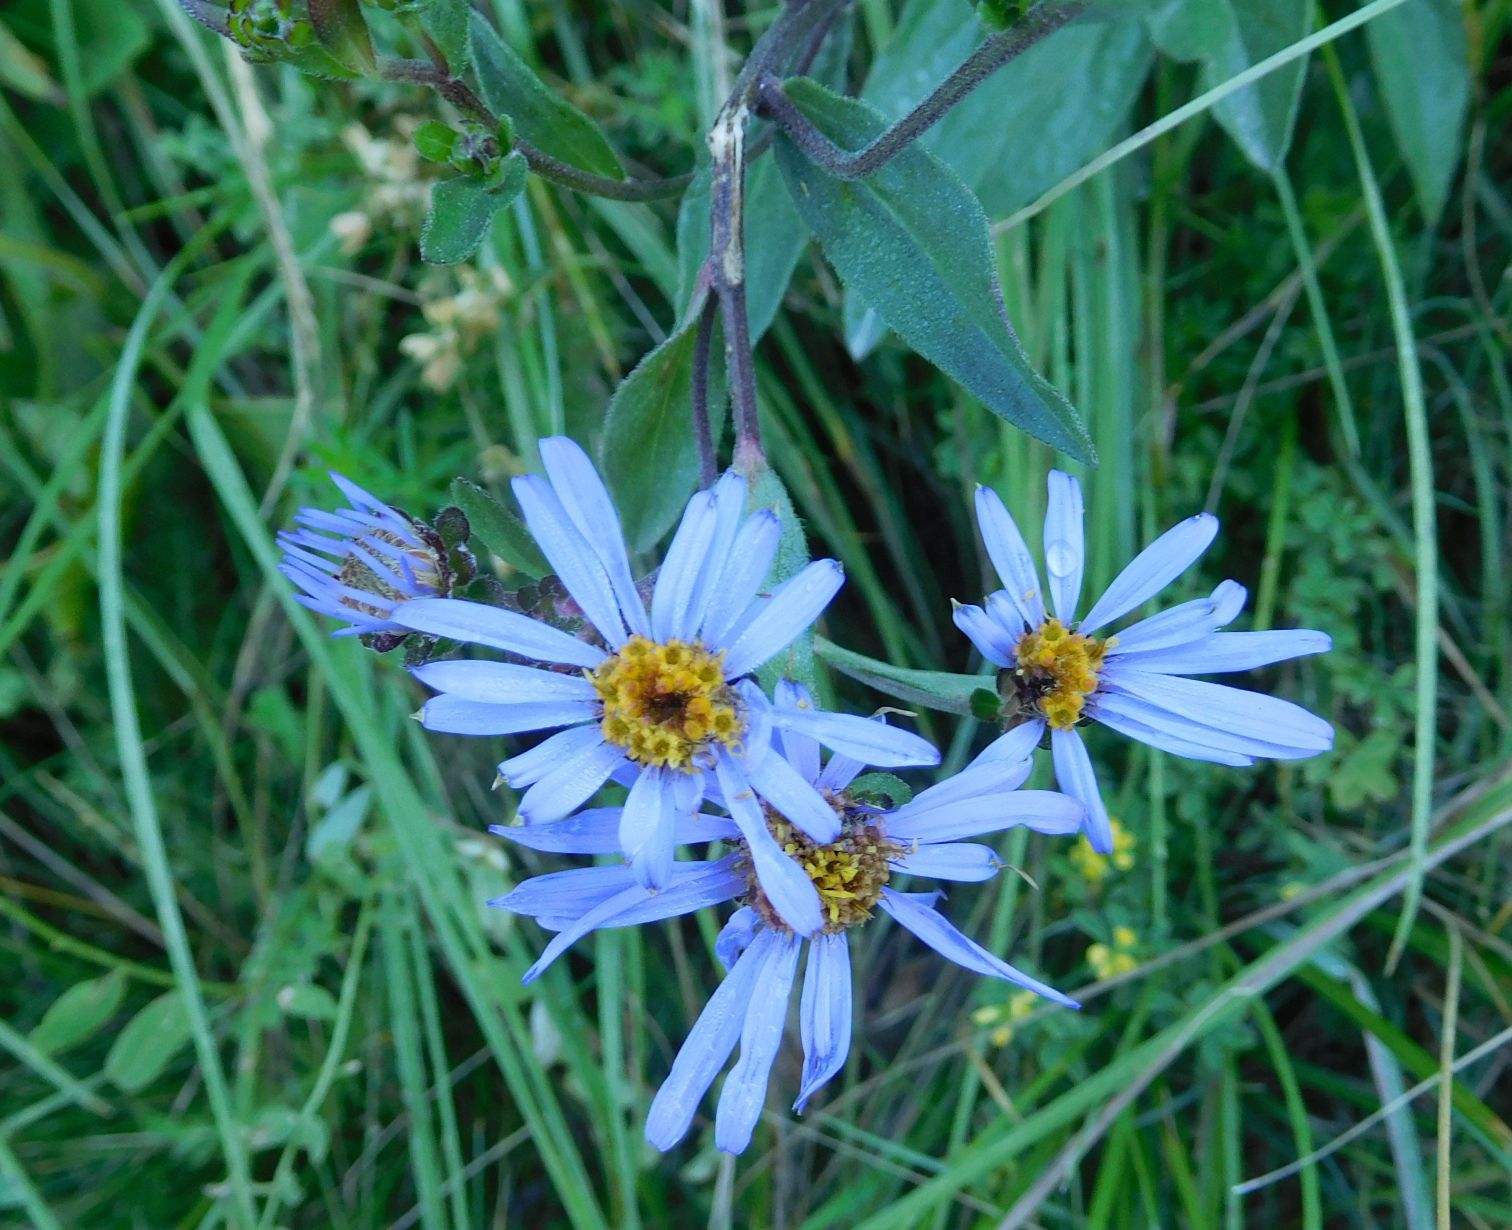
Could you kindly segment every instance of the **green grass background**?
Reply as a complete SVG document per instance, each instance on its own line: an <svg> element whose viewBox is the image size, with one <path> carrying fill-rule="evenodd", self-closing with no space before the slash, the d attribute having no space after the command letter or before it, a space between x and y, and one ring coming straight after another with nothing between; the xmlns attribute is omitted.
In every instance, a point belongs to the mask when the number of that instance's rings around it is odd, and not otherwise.
<svg viewBox="0 0 1512 1230"><path fill-rule="evenodd" d="M1136 838L1133 867L1090 879L1071 842L1006 835L1000 849L1023 873L954 892L948 910L972 934L1086 1002L1006 1023L1007 989L949 969L881 922L859 944L860 1026L846 1073L800 1120L785 1111L798 1082L796 1036L776 1065L768 1116L745 1157L717 1155L706 1120L666 1158L640 1140L645 1107L715 979L712 917L594 937L531 989L518 986L544 935L482 903L553 863L489 838L514 798L487 790L503 742L427 737L409 717L422 696L397 663L338 640L291 603L270 538L300 503L332 504L331 467L417 515L435 511L457 474L502 486L552 431L591 443L613 386L675 320L675 207L592 202L533 181L473 263L502 273L497 325L471 340L447 389L430 388L400 339L429 332L462 282L418 263L412 195L376 201L385 172L353 154L351 125L402 148L404 123L438 114L418 88L316 82L279 67L248 68L165 0L14 0L0 12L0 1140L0 1224L47 1227L1121 1227L1505 1226L1512 1222L1512 844L1507 541L1512 519L1508 2L1465 0L1472 93L1446 209L1426 222L1358 32L1308 61L1292 154L1274 177L1249 165L1204 108L996 236L1009 310L1033 358L1086 413L1104 462L1086 476L1092 587L1105 583L1141 541L1203 506L1223 517L1219 544L1172 592L1187 598L1232 575L1252 589L1251 627L1318 626L1336 649L1249 680L1327 715L1340 732L1334 753L1304 764L1225 771L1091 736L1115 812ZM844 350L839 286L810 250L757 357L769 451L812 541L844 562L849 582L822 629L843 645L919 669L974 669L948 610L989 582L969 513L972 484L988 481L1036 525L1051 456L892 342L855 365ZM647 173L684 171L716 99L718 42L743 50L772 10L708 2L534 5L496 0L482 8ZM1192 67L1161 61L1140 90L1127 132L1168 114L1207 88ZM897 19L888 0L861 0L850 67L857 82ZM959 766L989 732L926 713L918 721ZM1134 968L1099 982L1086 952L1129 927ZM372 215L372 237L345 253L330 222L354 209ZM1321 1150L1325 1156L1244 1196L1233 1186ZM883 698L835 677L835 698L865 712Z"/></svg>

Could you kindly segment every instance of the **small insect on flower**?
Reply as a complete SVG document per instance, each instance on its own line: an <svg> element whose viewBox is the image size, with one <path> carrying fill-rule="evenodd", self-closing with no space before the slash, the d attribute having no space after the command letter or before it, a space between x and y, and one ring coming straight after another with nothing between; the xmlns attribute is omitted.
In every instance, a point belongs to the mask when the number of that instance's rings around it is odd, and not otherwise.
<svg viewBox="0 0 1512 1230"><path fill-rule="evenodd" d="M988 596L984 606L955 604L954 620L987 660L1000 668L998 687L1010 738L1021 727L1048 733L1058 783L1087 806L1087 836L1098 854L1113 853L1113 834L1090 759L1076 727L1093 720L1146 744L1183 757L1237 766L1252 764L1257 758L1298 759L1317 755L1333 746L1332 726L1299 706L1264 694L1186 678L1198 674L1242 671L1330 649L1330 637L1314 630L1219 632L1241 612L1247 591L1238 583L1224 580L1208 598L1184 603L1131 625L1116 636L1095 635L1154 596L1195 562L1217 535L1218 521L1201 513L1168 530L1124 568L1080 622L1076 618L1085 566L1083 503L1079 482L1067 473L1051 471L1043 548L1052 608L1047 611L1036 569L1022 534L995 491L979 486L975 504L984 544L1005 588Z"/></svg>
<svg viewBox="0 0 1512 1230"><path fill-rule="evenodd" d="M372 648L384 653L404 641L411 631L393 620L394 609L407 602L444 596L473 577L473 560L464 545L449 545L435 529L383 503L337 473L329 475L352 506L335 512L305 507L295 516L296 530L279 532L277 539L285 554L279 568L301 591L295 600L319 613L350 622L334 636L359 636Z"/></svg>
<svg viewBox="0 0 1512 1230"><path fill-rule="evenodd" d="M546 476L517 477L512 484L531 534L591 628L597 644L513 612L459 599L407 603L394 617L409 629L488 647L556 669L496 661L438 661L415 669L417 678L440 693L425 704L420 717L430 731L489 736L566 727L537 746L500 764L502 781L524 791L517 810L530 823L558 821L583 805L612 775L631 787L620 821L620 849L644 887L669 887L677 822L692 816L715 779L730 794L791 790L793 783L779 771L770 783L746 767L745 747L768 702L748 676L814 623L843 582L835 560L816 560L767 594L760 592L778 548L780 521L769 509L746 514L747 482L733 471L691 498L657 575L648 610L632 575L620 524L604 484L581 447L562 436L539 443ZM876 763L892 766L937 762L934 748L906 732L894 731ZM825 836L835 819L826 809Z"/></svg>
<svg viewBox="0 0 1512 1230"><path fill-rule="evenodd" d="M884 810L852 790L864 765L860 731L824 763L815 731L846 715L820 713L803 687L783 681L770 711L770 731L753 734L750 760L763 772L775 761L788 781L807 788L764 800L722 777L713 793L729 815L680 821L676 840L728 842L734 852L715 862L677 862L667 888L654 895L636 883L628 867L598 866L537 877L492 904L527 915L558 933L526 978L533 978L587 932L685 914L705 905L738 899L743 902L720 934L716 951L729 973L702 1012L651 1107L645 1131L650 1143L666 1151L686 1134L704 1094L739 1042L740 1055L719 1099L715 1129L719 1149L742 1152L751 1139L780 1042L801 953L808 951L799 1011L805 1062L796 1111L844 1066L853 1029L849 934L883 911L941 955L983 976L997 977L1074 1008L1074 1002L974 943L934 908L939 892L901 892L891 882L901 875L970 882L990 879L1002 865L989 845L960 840L1020 825L1057 836L1078 832L1085 811L1077 801L1055 792L1018 789L1030 772L1031 739L1017 759L1005 754L976 764L897 807ZM523 845L566 853L595 853L613 849L614 809L601 809L554 825L501 827L493 831ZM817 798L833 818L833 837L817 839L806 811ZM880 734L889 729L878 721L850 718Z"/></svg>

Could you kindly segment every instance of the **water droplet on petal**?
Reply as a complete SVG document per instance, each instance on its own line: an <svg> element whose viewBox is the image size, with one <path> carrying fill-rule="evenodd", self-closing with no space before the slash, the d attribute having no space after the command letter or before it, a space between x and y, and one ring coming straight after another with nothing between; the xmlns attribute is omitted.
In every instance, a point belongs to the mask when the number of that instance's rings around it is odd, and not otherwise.
<svg viewBox="0 0 1512 1230"><path fill-rule="evenodd" d="M1063 540L1058 540L1046 545L1046 563L1049 574L1060 579L1068 576L1075 570L1077 560L1075 552L1069 543Z"/></svg>

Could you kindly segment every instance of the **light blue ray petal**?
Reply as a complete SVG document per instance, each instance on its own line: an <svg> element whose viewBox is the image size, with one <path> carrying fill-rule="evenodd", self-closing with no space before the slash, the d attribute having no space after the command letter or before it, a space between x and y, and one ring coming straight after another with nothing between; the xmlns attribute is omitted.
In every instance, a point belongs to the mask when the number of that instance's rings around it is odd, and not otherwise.
<svg viewBox="0 0 1512 1230"><path fill-rule="evenodd" d="M654 1097L646 1120L645 1135L648 1142L665 1153L687 1133L702 1097L736 1046L759 976L777 939L770 931L759 934L707 1002L675 1058L669 1074Z"/></svg>
<svg viewBox="0 0 1512 1230"><path fill-rule="evenodd" d="M636 887L629 868L621 864L578 868L536 876L524 881L507 894L489 901L489 906L525 916L538 917L549 915L575 918L598 903L628 888Z"/></svg>
<svg viewBox="0 0 1512 1230"><path fill-rule="evenodd" d="M759 913L751 906L742 906L733 913L717 936L715 946L716 957L726 970L732 969L740 956L754 939L762 924Z"/></svg>
<svg viewBox="0 0 1512 1230"><path fill-rule="evenodd" d="M1109 663L1104 677L1110 681L1116 677L1115 663L1151 673L1178 675L1241 672L1304 656L1326 652L1331 649L1331 637L1315 630L1297 629L1249 632L1218 632L1181 645L1123 656Z"/></svg>
<svg viewBox="0 0 1512 1230"><path fill-rule="evenodd" d="M820 773L820 750L818 742L808 735L796 730L783 730L780 737L781 749L789 763L809 783L815 783ZM815 706L813 698L806 686L791 679L783 678L777 681L774 707L779 710L812 710Z"/></svg>
<svg viewBox="0 0 1512 1230"><path fill-rule="evenodd" d="M1098 722L1131 739L1184 758L1236 767L1250 766L1255 763L1255 755L1229 748L1215 748L1186 736L1196 734L1206 739L1209 732L1199 731L1131 697L1108 697L1114 704L1100 706Z"/></svg>
<svg viewBox="0 0 1512 1230"><path fill-rule="evenodd" d="M745 623L748 612L753 616L757 593L769 572L780 541L780 519L769 510L759 510L746 519L738 532L727 562L713 591L709 596L702 627L702 640L713 647L726 645L733 629Z"/></svg>
<svg viewBox="0 0 1512 1230"><path fill-rule="evenodd" d="M413 676L436 691L479 702L506 705L525 702L593 700L596 694L590 682L580 674L549 671L518 664L479 660L449 660L433 662L411 668Z"/></svg>
<svg viewBox="0 0 1512 1230"><path fill-rule="evenodd" d="M657 892L665 886L670 876L673 863L675 823L669 776L670 771L662 768L648 768L642 772L631 788L621 814L619 829L620 847L640 886Z"/></svg>
<svg viewBox="0 0 1512 1230"><path fill-rule="evenodd" d="M1001 761L1021 765L1028 760L1032 768L1032 757L1044 735L1046 724L1043 718L1036 717L1022 722L996 739L972 762L972 766Z"/></svg>
<svg viewBox="0 0 1512 1230"><path fill-rule="evenodd" d="M812 562L777 588L759 612L733 639L726 654L725 667L727 678L737 678L752 671L784 649L814 623L838 591L843 582L843 571L838 561L826 559Z"/></svg>
<svg viewBox="0 0 1512 1230"><path fill-rule="evenodd" d="M522 979L522 985L528 985L538 978L581 937L602 926L610 919L632 905L642 902L649 895L644 886L636 884L617 893L587 910L577 919L561 929L550 941L540 956L527 970Z"/></svg>
<svg viewBox="0 0 1512 1230"><path fill-rule="evenodd" d="M1048 587L1056 616L1067 626L1072 625L1080 595L1085 567L1084 511L1082 491L1077 478L1058 470L1052 470L1048 476L1047 510L1043 533L1044 552Z"/></svg>
<svg viewBox="0 0 1512 1230"><path fill-rule="evenodd" d="M724 575L730 564L735 542L741 526L747 491L747 485L743 477L731 470L722 475L710 489L715 504L715 527L713 537L700 565L688 611L687 622L690 637L701 632Z"/></svg>
<svg viewBox="0 0 1512 1230"><path fill-rule="evenodd" d="M1013 606L1019 613L1025 628L1037 627L1045 621L1044 602L1032 556L1019 529L996 492L984 486L976 488L976 509L981 535L989 557Z"/></svg>
<svg viewBox="0 0 1512 1230"><path fill-rule="evenodd" d="M825 764L815 784L820 788L838 792L844 790L867 767L864 761L839 753L834 753Z"/></svg>
<svg viewBox="0 0 1512 1230"><path fill-rule="evenodd" d="M1231 579L1220 583L1208 597L1183 603L1143 619L1118 633L1115 644L1108 651L1109 663L1123 656L1179 645L1206 636L1232 620L1242 609L1246 594L1245 588Z"/></svg>
<svg viewBox="0 0 1512 1230"><path fill-rule="evenodd" d="M646 635L650 629L643 603L630 571L627 549L616 510L599 474L584 450L569 438L558 436L539 440L538 448L550 482L565 512L600 562L609 580L621 612L630 631Z"/></svg>
<svg viewBox="0 0 1512 1230"><path fill-rule="evenodd" d="M892 861L896 869L911 875L961 882L981 882L993 878L1004 864L991 847L977 843L965 842L951 842L943 844L923 845Z"/></svg>
<svg viewBox="0 0 1512 1230"><path fill-rule="evenodd" d="M590 855L620 853L619 824L621 807L587 809L563 820L542 824L490 825L489 831L513 843L542 852ZM707 813L678 816L674 831L674 844L681 845L733 840L740 834L733 822Z"/></svg>
<svg viewBox="0 0 1512 1230"><path fill-rule="evenodd" d="M838 839L841 827L839 816L817 789L774 748L758 761L747 761L746 770L748 780L765 802L819 844L828 844Z"/></svg>
<svg viewBox="0 0 1512 1230"><path fill-rule="evenodd" d="M1000 668L1011 667L1015 661L1014 645L1020 633L1011 632L992 619L982 607L970 604L963 604L952 600L952 619L959 630L964 633L985 659Z"/></svg>
<svg viewBox="0 0 1512 1230"><path fill-rule="evenodd" d="M512 704L491 704L446 694L430 698L419 711L422 723L427 730L434 732L478 736L504 735L579 724L597 720L598 702L591 700L543 701Z"/></svg>
<svg viewBox="0 0 1512 1230"><path fill-rule="evenodd" d="M1134 609L1153 597L1190 567L1210 545L1218 530L1218 519L1203 512L1183 521L1163 534L1136 556L1114 580L1081 622L1077 631L1089 634Z"/></svg>
<svg viewBox="0 0 1512 1230"><path fill-rule="evenodd" d="M695 588L707 560L717 524L715 502L711 492L700 491L690 498L657 577L651 608L651 625L653 638L662 643L670 639L693 640L698 626L689 617Z"/></svg>
<svg viewBox="0 0 1512 1230"><path fill-rule="evenodd" d="M566 512L551 485L539 475L525 475L513 479L511 485L531 535L573 599L611 648L619 649L627 638L626 624L612 585L602 563Z"/></svg>
<svg viewBox="0 0 1512 1230"><path fill-rule="evenodd" d="M562 819L587 801L604 783L617 765L625 759L621 748L601 741L583 753L551 770L527 789L518 804L518 814L528 823L544 823Z"/></svg>
<svg viewBox="0 0 1512 1230"><path fill-rule="evenodd" d="M1314 754L1248 733L1225 729L1208 722L1189 718L1122 691L1111 691L1100 700L1097 717L1100 722L1151 745L1194 759L1226 764L1238 764L1258 758L1279 759L1298 759Z"/></svg>
<svg viewBox="0 0 1512 1230"><path fill-rule="evenodd" d="M365 509L375 512L391 512L387 505L347 478L335 471L328 471L328 476L354 508Z"/></svg>
<svg viewBox="0 0 1512 1230"><path fill-rule="evenodd" d="M1082 804L1085 809L1084 825L1088 840L1096 852L1105 855L1112 853L1113 841L1110 819L1084 742L1079 734L1074 730L1051 730L1051 748L1057 783L1065 793Z"/></svg>
<svg viewBox="0 0 1512 1230"><path fill-rule="evenodd" d="M1029 976L1003 961L967 937L934 909L909 896L884 888L879 903L897 922L941 955L973 972L1005 980L1070 1008L1080 1008L1078 1003L1048 985Z"/></svg>
<svg viewBox="0 0 1512 1230"><path fill-rule="evenodd" d="M497 770L503 782L514 788L523 788L539 780L557 766L584 753L589 749L603 742L601 731L593 727L576 727L553 735L535 747L499 763Z"/></svg>
<svg viewBox="0 0 1512 1230"><path fill-rule="evenodd" d="M1058 792L1038 790L1014 790L958 800L944 805L912 810L912 804L886 818L887 834L894 839L929 844L959 840L1015 827L1024 827L1050 835L1063 835L1078 832L1085 819L1085 809L1080 801Z"/></svg>
<svg viewBox="0 0 1512 1230"><path fill-rule="evenodd" d="M1265 694L1214 683L1132 670L1120 670L1110 689L1134 697L1196 725L1290 749L1294 757L1305 757L1330 749L1333 743L1333 729L1328 722L1295 704Z"/></svg>
<svg viewBox="0 0 1512 1230"><path fill-rule="evenodd" d="M939 752L926 740L911 732L887 725L878 719L814 710L790 710L774 712L774 723L782 730L795 730L809 735L831 750L861 760L866 764L883 768L926 766L939 764Z"/></svg>
<svg viewBox="0 0 1512 1230"><path fill-rule="evenodd" d="M809 945L800 1006L800 1029L804 1058L801 1088L793 1107L795 1112L802 1113L811 1097L843 1068L849 1052L852 1032L853 991L847 936L840 934L816 937Z"/></svg>
<svg viewBox="0 0 1512 1230"><path fill-rule="evenodd" d="M818 932L824 923L818 892L798 862L786 854L771 835L753 791L735 762L724 754L716 759L716 772L724 801L747 844L758 882L774 909L793 931L804 936Z"/></svg>
<svg viewBox="0 0 1512 1230"><path fill-rule="evenodd" d="M606 657L603 651L544 623L518 613L463 599L433 598L413 600L400 605L395 622L410 630L499 649L539 661L564 663L589 668L595 667Z"/></svg>
<svg viewBox="0 0 1512 1230"><path fill-rule="evenodd" d="M716 1108L715 1143L719 1150L739 1155L748 1146L764 1102L771 1067L780 1048L801 944L795 937L779 937L754 986L754 1000L742 1028L739 1057L726 1080Z"/></svg>
<svg viewBox="0 0 1512 1230"><path fill-rule="evenodd" d="M658 893L646 890L626 907L600 923L600 928L612 928L636 925L677 917L733 900L746 890L745 874L738 866L738 856L731 855L714 863L700 862L674 863L669 885Z"/></svg>

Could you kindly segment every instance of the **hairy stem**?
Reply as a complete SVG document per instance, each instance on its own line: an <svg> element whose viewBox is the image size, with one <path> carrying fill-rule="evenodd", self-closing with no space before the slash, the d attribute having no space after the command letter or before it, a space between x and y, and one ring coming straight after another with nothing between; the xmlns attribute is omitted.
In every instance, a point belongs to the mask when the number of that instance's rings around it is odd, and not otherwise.
<svg viewBox="0 0 1512 1230"><path fill-rule="evenodd" d="M517 136L513 145L535 174L557 184L586 194L627 201L647 201L679 195L693 179L691 174L655 179L617 179L588 172L545 153ZM434 89L460 112L491 129L497 129L498 119L465 81L451 76L445 68L436 64L413 60L389 60L380 65L380 74L385 80L423 84Z"/></svg>
<svg viewBox="0 0 1512 1230"><path fill-rule="evenodd" d="M1037 7L1011 29L988 40L939 85L920 105L861 151L847 151L830 140L789 100L778 77L765 71L758 82L754 102L757 113L776 122L808 158L828 174L841 179L860 179L873 173L899 154L999 69L1085 10L1085 2Z"/></svg>
<svg viewBox="0 0 1512 1230"><path fill-rule="evenodd" d="M716 297L710 294L706 299L700 312L695 340L692 373L692 404L694 432L699 454L701 486L707 487L715 481L719 469L711 426L709 402L710 362L714 321L718 308Z"/></svg>

